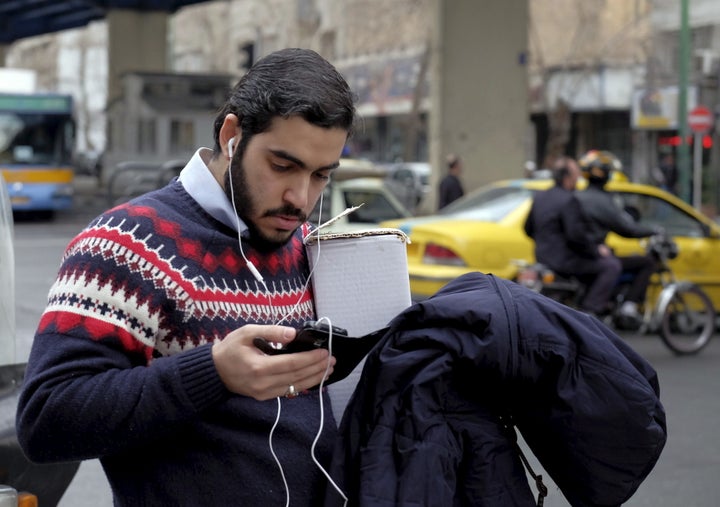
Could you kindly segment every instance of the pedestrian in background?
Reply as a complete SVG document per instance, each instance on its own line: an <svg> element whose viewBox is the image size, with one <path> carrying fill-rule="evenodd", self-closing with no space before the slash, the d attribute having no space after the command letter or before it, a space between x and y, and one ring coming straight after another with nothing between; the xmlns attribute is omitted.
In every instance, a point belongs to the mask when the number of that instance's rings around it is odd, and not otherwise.
<svg viewBox="0 0 720 507"><path fill-rule="evenodd" d="M659 165L655 171L653 171L653 176L660 188L673 194L677 195L677 182L678 178L677 169L674 156L672 153L666 153L662 158Z"/></svg>
<svg viewBox="0 0 720 507"><path fill-rule="evenodd" d="M327 467L337 430L327 390L314 389L333 369L335 361L325 349L267 356L252 344L255 337L286 346L304 321L316 318L303 239L310 229L306 221L337 165L355 120L354 94L338 71L317 53L302 49L284 49L260 59L238 82L213 122L214 148L199 148L179 176L165 187L111 209L92 221L68 246L34 338L17 413L17 434L23 449L32 461L45 463L99 458L111 486L114 506L286 505L313 507L321 504L327 482L319 464Z"/></svg>
<svg viewBox="0 0 720 507"><path fill-rule="evenodd" d="M530 160L527 160L524 164L524 178L528 179L533 177L534 174L537 169L537 165L534 161Z"/></svg>
<svg viewBox="0 0 720 507"><path fill-rule="evenodd" d="M439 185L439 194L438 209L441 209L464 195L464 190L459 177L462 171L462 159L456 155L452 154L447 157L447 174L441 181Z"/></svg>

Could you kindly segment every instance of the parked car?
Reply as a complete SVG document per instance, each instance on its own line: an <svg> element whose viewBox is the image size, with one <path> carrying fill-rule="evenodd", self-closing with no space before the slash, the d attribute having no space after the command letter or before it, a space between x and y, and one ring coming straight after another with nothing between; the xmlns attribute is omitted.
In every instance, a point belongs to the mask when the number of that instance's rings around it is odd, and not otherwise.
<svg viewBox="0 0 720 507"><path fill-rule="evenodd" d="M388 187L409 210L415 210L431 189L429 181L431 172L430 163L422 162L400 162L391 164L386 166L388 173L386 180Z"/></svg>
<svg viewBox="0 0 720 507"><path fill-rule="evenodd" d="M517 272L516 259L534 263L534 242L524 234L523 226L531 205L533 194L548 188L554 183L546 178L502 181L482 187L453 203L437 215L414 218L408 220L385 222L382 226L399 228L409 235L411 241L407 246L410 282L413 298L417 300L430 296L451 280L462 274L473 271L492 273L503 278L513 279ZM608 182L607 189L612 192L619 206L632 208L638 212L640 223L661 226L677 242L680 254L671 263L678 278L692 281L702 286L711 298L716 309L720 309L720 234L720 225L671 194L652 186L637 184L618 179ZM620 237L611 233L606 240L619 256L645 252L640 240ZM581 180L578 187L583 188L585 181Z"/></svg>
<svg viewBox="0 0 720 507"><path fill-rule="evenodd" d="M109 208L130 200L135 197L164 186L180 174L187 161L174 159L161 163L157 163L138 161L127 161L118 163L113 169L108 179L107 186L107 204Z"/></svg>
<svg viewBox="0 0 720 507"><path fill-rule="evenodd" d="M86 150L88 151L77 152L73 158L73 166L76 175L85 175L98 178L101 177L102 169L102 163L103 153L92 150Z"/></svg>
<svg viewBox="0 0 720 507"><path fill-rule="evenodd" d="M69 485L79 466L79 462L48 465L37 465L29 462L20 448L15 431L15 416L19 392L25 369L25 364L17 362L15 355L15 296L13 230L13 218L9 196L4 179L0 176L0 505L19 505L15 502L23 501L22 505L56 505Z"/></svg>
<svg viewBox="0 0 720 507"><path fill-rule="evenodd" d="M350 159L341 159L339 168L334 171L330 182L324 190L322 201L319 201L308 220L316 226L338 215L348 208L360 206L357 210L344 216L322 230L329 232L346 232L364 230L378 227L380 222L411 217L411 213L386 186L384 180L386 173L383 169L367 161ZM319 214L321 202L323 211Z"/></svg>

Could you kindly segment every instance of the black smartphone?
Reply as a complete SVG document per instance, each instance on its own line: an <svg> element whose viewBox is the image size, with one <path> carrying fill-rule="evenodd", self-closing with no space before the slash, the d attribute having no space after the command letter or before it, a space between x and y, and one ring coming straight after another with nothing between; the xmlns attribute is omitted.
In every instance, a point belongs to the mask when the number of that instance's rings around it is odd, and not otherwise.
<svg viewBox="0 0 720 507"><path fill-rule="evenodd" d="M292 353L312 350L318 348L328 348L328 341L330 334L330 328L325 322L311 321L306 321L298 331L295 339L283 348L275 348L263 338L258 337L254 339L254 345L268 355L275 355L285 353ZM332 333L333 337L338 336L347 337L347 330L336 326L332 326Z"/></svg>
<svg viewBox="0 0 720 507"><path fill-rule="evenodd" d="M373 347L386 335L387 327L360 337L350 337L345 329L333 325L332 330L332 353L337 360L333 372L324 385L329 385L345 378L356 368ZM323 322L307 321L298 332L295 339L284 348L276 348L263 338L258 337L254 339L254 345L266 354L271 355L298 352L320 348L328 348L329 342L328 338L330 328Z"/></svg>

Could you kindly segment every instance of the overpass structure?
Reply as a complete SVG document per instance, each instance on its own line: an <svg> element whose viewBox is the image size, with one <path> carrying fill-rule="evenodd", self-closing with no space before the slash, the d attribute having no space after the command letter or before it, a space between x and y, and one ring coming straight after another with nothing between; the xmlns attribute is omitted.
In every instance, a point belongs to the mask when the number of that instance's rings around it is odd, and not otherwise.
<svg viewBox="0 0 720 507"><path fill-rule="evenodd" d="M144 12L156 11L173 12L184 6L207 0L20 0L5 0L0 6L0 44L8 44L23 38L74 28L83 27L91 21L105 18L108 12L115 9L128 9Z"/></svg>
<svg viewBox="0 0 720 507"><path fill-rule="evenodd" d="M432 0L434 24L431 63L430 163L435 170L431 182L434 186L442 175L446 153L458 153L465 160L465 186L470 189L488 181L521 175L525 153L524 149L528 122L527 73L526 69L528 0L485 0ZM92 20L106 19L108 28L108 102L120 95L120 75L130 71L167 72L168 17L180 8L208 0L4 0L0 5L0 65L4 64L6 50L9 44L23 38L84 26ZM435 208L432 199L428 206Z"/></svg>

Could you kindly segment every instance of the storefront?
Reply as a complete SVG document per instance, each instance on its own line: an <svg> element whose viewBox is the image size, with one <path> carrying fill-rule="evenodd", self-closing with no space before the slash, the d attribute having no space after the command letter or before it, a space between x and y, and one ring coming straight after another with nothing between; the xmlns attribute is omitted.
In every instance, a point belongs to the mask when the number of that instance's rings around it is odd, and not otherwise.
<svg viewBox="0 0 720 507"><path fill-rule="evenodd" d="M389 162L398 160L423 161L428 159L427 120L429 105L429 87L428 74L423 51L419 50L410 53L373 55L338 63L337 66L358 96L358 112L361 120L351 142L350 151L352 156L366 158L380 162Z"/></svg>

